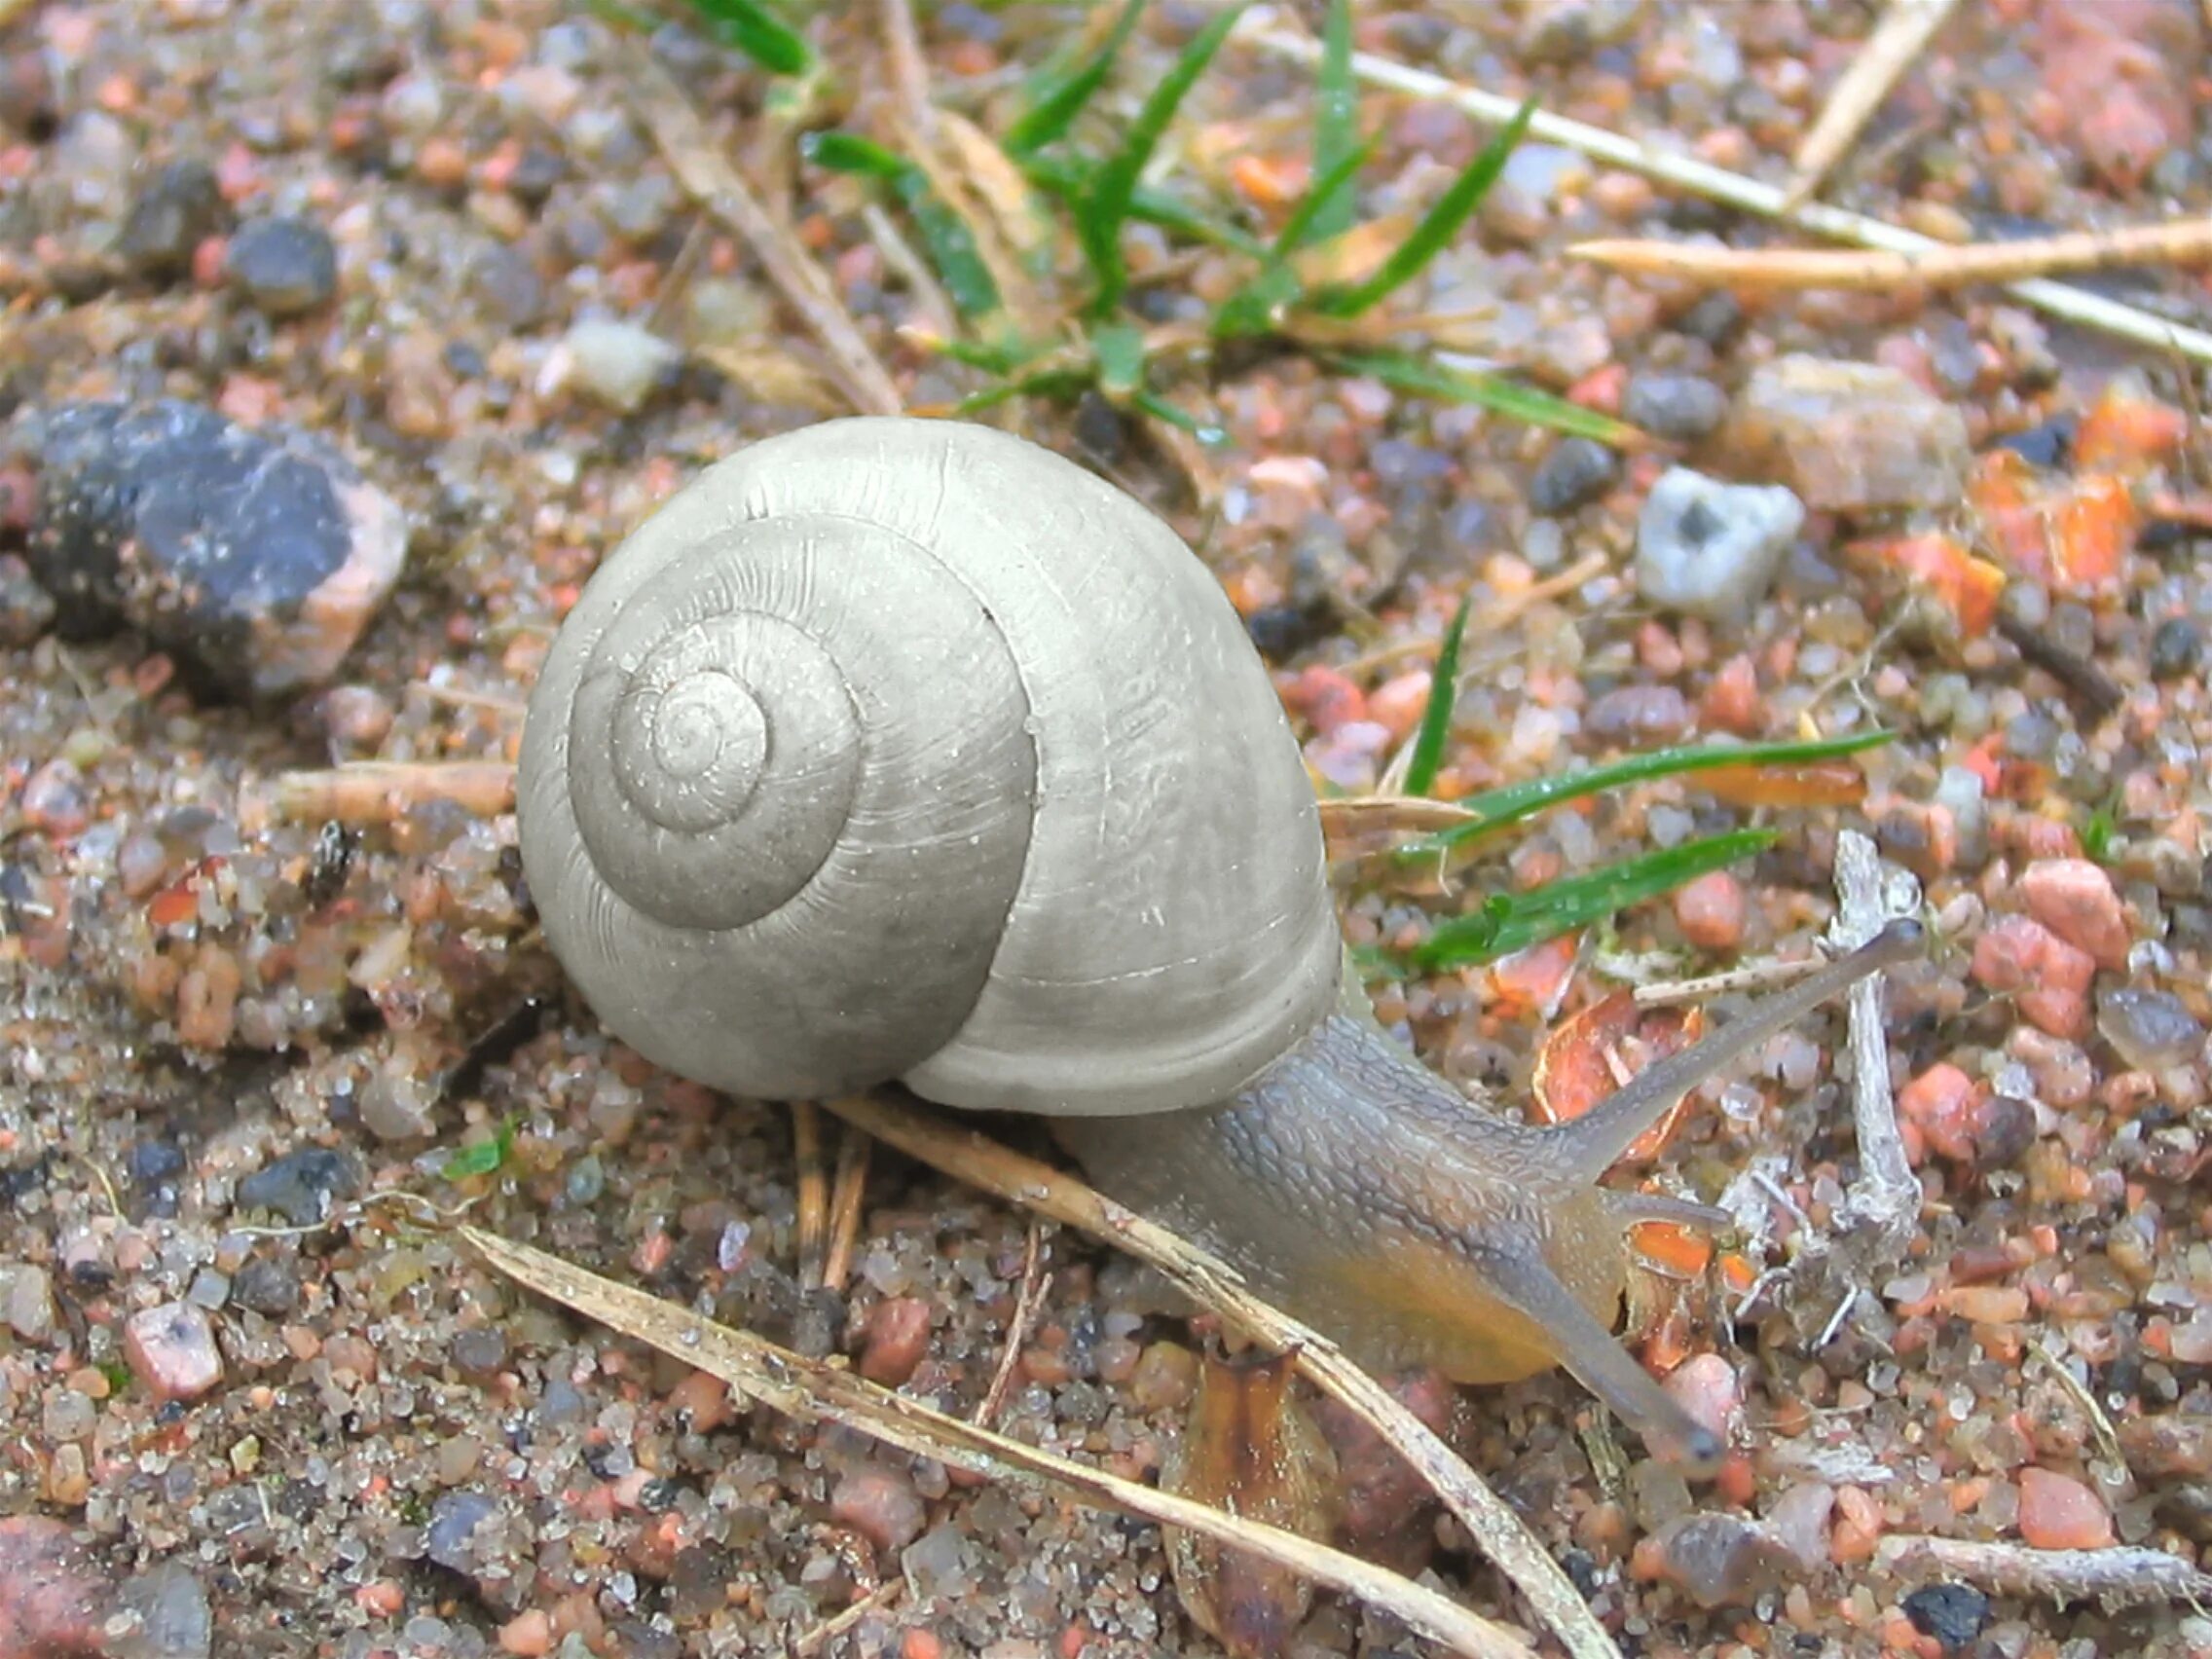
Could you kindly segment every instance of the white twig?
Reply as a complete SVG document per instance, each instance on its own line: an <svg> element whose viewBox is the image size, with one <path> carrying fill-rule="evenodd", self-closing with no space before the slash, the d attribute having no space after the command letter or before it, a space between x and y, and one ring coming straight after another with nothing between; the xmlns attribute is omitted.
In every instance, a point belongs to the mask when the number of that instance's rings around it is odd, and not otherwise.
<svg viewBox="0 0 2212 1659"><path fill-rule="evenodd" d="M1906 254L1939 248L1943 243L1880 220L1811 201L1789 209L1784 190L1686 156L1663 151L1604 129L1538 110L1527 129L1532 135L1755 214L1783 221L1836 240ZM2099 329L2138 344L2212 363L2212 335L2046 278L2025 278L2005 284L2006 291L2032 306L2076 324ZM1371 85L1450 103L1479 120L1501 125L1518 111L1517 100L1460 85L1432 73L1356 51L1350 59L1354 76ZM1272 8L1254 7L1233 32L1272 55L1309 64L1319 59L1319 44L1273 23Z"/></svg>
<svg viewBox="0 0 2212 1659"><path fill-rule="evenodd" d="M1903 71L1949 17L1957 0L1893 0L1870 37L1836 84L1813 128L1807 132L1796 152L1786 205L1795 207L1814 192L1889 93Z"/></svg>
<svg viewBox="0 0 2212 1659"><path fill-rule="evenodd" d="M1861 1173L1847 1194L1843 1211L1850 1222L1867 1224L1878 1235L1884 1259L1899 1261L1916 1227L1922 1197L1899 1133L1891 1088L1880 976L1868 977L1848 992L1849 1047L1853 1067L1853 1099ZM1852 949L1871 939L1894 917L1911 914L1918 906L1917 884L1900 870L1888 880L1873 842L1861 831L1841 830L1834 864L1840 905L1829 935L1838 950Z"/></svg>
<svg viewBox="0 0 2212 1659"><path fill-rule="evenodd" d="M1997 1595L2046 1598L2062 1604L2094 1599L2110 1612L2129 1606L2185 1601L2201 1605L2212 1601L2212 1578L2180 1558L2151 1548L2118 1547L2090 1550L2043 1550L2003 1542L1977 1542L1925 1535L1892 1535L1879 1544L1875 1561L1882 1570L1905 1580L1961 1579Z"/></svg>

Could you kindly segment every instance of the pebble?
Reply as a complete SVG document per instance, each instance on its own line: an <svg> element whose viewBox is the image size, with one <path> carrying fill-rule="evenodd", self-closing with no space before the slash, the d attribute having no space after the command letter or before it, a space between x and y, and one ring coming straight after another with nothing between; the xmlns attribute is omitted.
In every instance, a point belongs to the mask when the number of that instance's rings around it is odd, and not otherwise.
<svg viewBox="0 0 2212 1659"><path fill-rule="evenodd" d="M273 1317L286 1317L298 1308L301 1298L301 1289L296 1272L270 1257L256 1256L242 1265L232 1283L232 1300L246 1309Z"/></svg>
<svg viewBox="0 0 2212 1659"><path fill-rule="evenodd" d="M2197 625L2183 617L2171 617L2160 623L2153 633L2149 653L2149 665L2153 678L2161 681L2178 680L2198 672L2206 662L2203 636ZM0 617L5 615L4 602L0 602Z"/></svg>
<svg viewBox="0 0 2212 1659"><path fill-rule="evenodd" d="M829 1502L833 1519L857 1530L883 1553L901 1551L920 1535L927 1517L926 1507L909 1478L899 1470L869 1465L845 1474L833 1490Z"/></svg>
<svg viewBox="0 0 2212 1659"><path fill-rule="evenodd" d="M171 1560L157 1565L124 1584L119 1599L126 1613L135 1618L135 1627L117 1633L112 1622L108 1627L109 1645L103 1650L104 1659L208 1659L212 1645L212 1614L205 1593L195 1574L179 1561Z"/></svg>
<svg viewBox="0 0 2212 1659"><path fill-rule="evenodd" d="M242 224L230 239L226 258L226 275L263 314L280 319L303 315L328 304L337 291L337 253L327 230L311 221L285 216L272 216Z"/></svg>
<svg viewBox="0 0 2212 1659"><path fill-rule="evenodd" d="M2096 1006L2096 1027L2130 1068L2147 1071L2161 1071L2194 1061L2203 1052L2205 1029L2180 998L2164 991L2132 987L2114 987L2099 993Z"/></svg>
<svg viewBox="0 0 2212 1659"><path fill-rule="evenodd" d="M1619 458L1613 450L1588 437L1567 436L1555 444L1538 464L1529 483L1529 500L1535 512L1549 516L1561 515L1602 495L1619 475Z"/></svg>
<svg viewBox="0 0 2212 1659"><path fill-rule="evenodd" d="M425 1555L439 1565L472 1579L480 1571L481 1563L476 1538L478 1529L497 1515L499 1507L489 1495L471 1490L443 1494L433 1505L424 1542Z"/></svg>
<svg viewBox="0 0 2212 1659"><path fill-rule="evenodd" d="M1735 1514L1701 1512L1680 1516L1636 1545L1632 1567L1639 1578L1672 1584L1706 1608L1748 1604L1769 1589L1801 1576L1802 1569L1793 1553L1759 1523Z"/></svg>
<svg viewBox="0 0 2212 1659"><path fill-rule="evenodd" d="M1945 1654L1957 1653L1979 1635L1990 1615L1990 1599L1980 1591L1965 1584L1941 1583L1920 1587L1905 1596L1899 1605L1917 1633L1935 1639Z"/></svg>
<svg viewBox="0 0 2212 1659"><path fill-rule="evenodd" d="M338 1202L358 1191L360 1177L352 1161L338 1152L320 1147L304 1147L240 1181L237 1191L239 1203L245 1208L277 1211L294 1226L307 1227L323 1221Z"/></svg>
<svg viewBox="0 0 2212 1659"><path fill-rule="evenodd" d="M1710 1352L1693 1355L1668 1375L1662 1385L1691 1419L1714 1433L1725 1445L1729 1443L1739 1425L1743 1402L1742 1387L1733 1368L1723 1356Z"/></svg>
<svg viewBox="0 0 2212 1659"><path fill-rule="evenodd" d="M899 1561L914 1596L925 1601L938 1598L953 1599L967 1594L974 1585L977 1563L976 1546L959 1526L947 1522L933 1529L903 1550Z"/></svg>
<svg viewBox="0 0 2212 1659"><path fill-rule="evenodd" d="M1622 418L1655 437L1674 442L1691 442L1708 436L1720 425L1728 411L1727 395L1716 383L1700 376L1677 372L1658 371L1631 376L1623 397Z"/></svg>
<svg viewBox="0 0 2212 1659"><path fill-rule="evenodd" d="M635 412L682 358L682 350L639 324L608 319L583 319L572 325L562 342L570 360L570 379L582 389L623 413Z"/></svg>
<svg viewBox="0 0 2212 1659"><path fill-rule="evenodd" d="M1964 415L1896 368L1791 354L1762 365L1750 377L1722 437L1740 467L1777 478L1815 510L1850 513L1919 506L1942 509L1956 505L1966 485L1972 453Z"/></svg>
<svg viewBox="0 0 2212 1659"><path fill-rule="evenodd" d="M18 1338L27 1343L43 1343L54 1329L55 1308L51 1276L44 1267L26 1264L0 1271L0 1287L4 1287L4 1295L0 1295L0 1314Z"/></svg>
<svg viewBox="0 0 2212 1659"><path fill-rule="evenodd" d="M1741 623L1767 593L1804 521L1804 505L1788 487L1726 484L1687 468L1674 466L1653 485L1638 522L1637 571L1640 593L1652 604L1716 621Z"/></svg>
<svg viewBox="0 0 2212 1659"><path fill-rule="evenodd" d="M1972 963L1972 977L1993 991L2015 996L2022 1013L2040 1028L2054 1035L2080 1041L2090 1029L2088 991L2095 970L2095 960L2056 936L2041 922L2025 915L2007 915L1998 919L1976 941Z"/></svg>
<svg viewBox="0 0 2212 1659"><path fill-rule="evenodd" d="M2052 932L2107 969L2125 970L2131 941L2126 917L2109 875L2100 866L2083 859L2041 859L2029 865L2019 879L2019 895L2028 911Z"/></svg>
<svg viewBox="0 0 2212 1659"><path fill-rule="evenodd" d="M0 1659L77 1659L101 1653L101 1627L112 1599L111 1579L97 1569L64 1523L41 1516L23 1515L0 1519Z"/></svg>
<svg viewBox="0 0 2212 1659"><path fill-rule="evenodd" d="M2068 1476L2032 1466L2020 1470L2017 1525L2022 1538L2032 1547L2046 1549L2092 1549L2106 1547L2114 1542L2113 1520L2102 1499L2091 1488Z"/></svg>
<svg viewBox="0 0 2212 1659"><path fill-rule="evenodd" d="M136 1313L125 1324L125 1353L132 1371L152 1391L164 1399L183 1401L197 1398L215 1386L223 1378L223 1364L206 1312L191 1303L168 1303Z"/></svg>
<svg viewBox="0 0 2212 1659"><path fill-rule="evenodd" d="M1589 708L1586 723L1591 734L1612 741L1642 743L1669 743L1685 735L1693 722L1693 712L1685 696L1676 686L1633 683L1603 693Z"/></svg>
<svg viewBox="0 0 2212 1659"><path fill-rule="evenodd" d="M116 242L115 252L138 275L149 279L168 279L186 274L201 243L220 229L225 205L214 170L203 161L187 157L163 166L147 180L133 200Z"/></svg>
<svg viewBox="0 0 2212 1659"><path fill-rule="evenodd" d="M1701 949L1717 952L1735 951L1743 941L1750 911L1749 897L1740 879L1725 870L1709 872L1687 883L1675 895L1674 907L1677 921L1687 940Z"/></svg>
<svg viewBox="0 0 2212 1659"><path fill-rule="evenodd" d="M909 1380L927 1351L931 1315L929 1304L917 1297L887 1298L872 1309L866 1322L865 1345L858 1366L863 1377L881 1385L896 1388Z"/></svg>
<svg viewBox="0 0 2212 1659"><path fill-rule="evenodd" d="M16 554L0 554L0 647L21 647L31 645L51 627L57 611L54 601L34 579L28 564Z"/></svg>
<svg viewBox="0 0 2212 1659"><path fill-rule="evenodd" d="M114 403L60 405L34 422L40 493L28 545L32 570L58 606L57 626L65 640L92 639L127 626L141 630L198 687L218 695L277 697L329 680L393 584L404 561L408 531L401 508L320 438L289 429L247 430L203 405L170 400L136 409Z"/></svg>

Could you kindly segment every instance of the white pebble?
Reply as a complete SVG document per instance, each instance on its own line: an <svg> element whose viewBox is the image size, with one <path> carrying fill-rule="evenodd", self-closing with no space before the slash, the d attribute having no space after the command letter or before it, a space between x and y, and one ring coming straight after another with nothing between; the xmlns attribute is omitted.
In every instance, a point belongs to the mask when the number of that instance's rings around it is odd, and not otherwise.
<svg viewBox="0 0 2212 1659"><path fill-rule="evenodd" d="M1738 486L1724 483L1677 466L1665 473L1652 488L1639 522L1637 567L1640 590L1646 599L1661 606L1716 620L1741 621L1766 593L1805 517L1804 505L1792 492L1782 486Z"/></svg>

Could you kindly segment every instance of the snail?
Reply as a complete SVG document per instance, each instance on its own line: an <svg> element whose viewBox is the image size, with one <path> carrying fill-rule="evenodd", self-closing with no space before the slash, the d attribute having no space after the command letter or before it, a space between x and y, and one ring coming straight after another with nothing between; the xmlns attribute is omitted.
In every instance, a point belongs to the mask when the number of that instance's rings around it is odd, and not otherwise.
<svg viewBox="0 0 2212 1659"><path fill-rule="evenodd" d="M1176 534L1133 498L1052 452L979 424L858 417L773 437L712 465L640 525L595 573L556 638L529 701L517 777L522 860L548 944L606 1027L660 1067L736 1096L815 1099L896 1081L947 1107L1046 1114L1062 1145L1109 1196L1211 1246L1265 1294L1374 1368L1433 1365L1465 1383L1509 1381L1562 1364L1663 1456L1709 1469L1720 1450L1610 1334L1632 1281L1628 1230L1646 1219L1714 1226L1725 1214L1677 1198L1600 1186L1608 1165L1690 1088L1855 980L1917 948L1914 925L1902 922L1641 1073L1589 1115L1533 1128L1478 1107L1380 1027L1348 961L1328 883L1316 799L1280 702L1227 596Z"/></svg>

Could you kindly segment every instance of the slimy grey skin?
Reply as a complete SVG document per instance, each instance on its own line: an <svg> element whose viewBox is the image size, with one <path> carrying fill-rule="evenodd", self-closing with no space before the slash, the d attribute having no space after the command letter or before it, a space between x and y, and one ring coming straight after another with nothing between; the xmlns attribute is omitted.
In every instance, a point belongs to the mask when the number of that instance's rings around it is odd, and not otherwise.
<svg viewBox="0 0 2212 1659"><path fill-rule="evenodd" d="M708 469L639 527L600 568L558 636L529 704L518 774L522 859L551 949L606 1027L660 1066L731 1094L777 1101L826 1097L896 1082L945 1107L1041 1114L1104 1192L1207 1243L1289 1311L1375 1366L1433 1365L1462 1382L1503 1382L1562 1364L1666 1457L1709 1468L1720 1451L1611 1336L1631 1276L1628 1229L1646 1219L1715 1223L1717 1211L1599 1184L1611 1162L1689 1088L1852 982L1919 949L1909 923L1765 1000L1567 1125L1533 1128L1470 1102L1378 1026L1345 956L1313 793L1278 698L1227 596L1176 534L1135 500L1054 454L988 427L867 417L828 423L757 444Z"/></svg>

